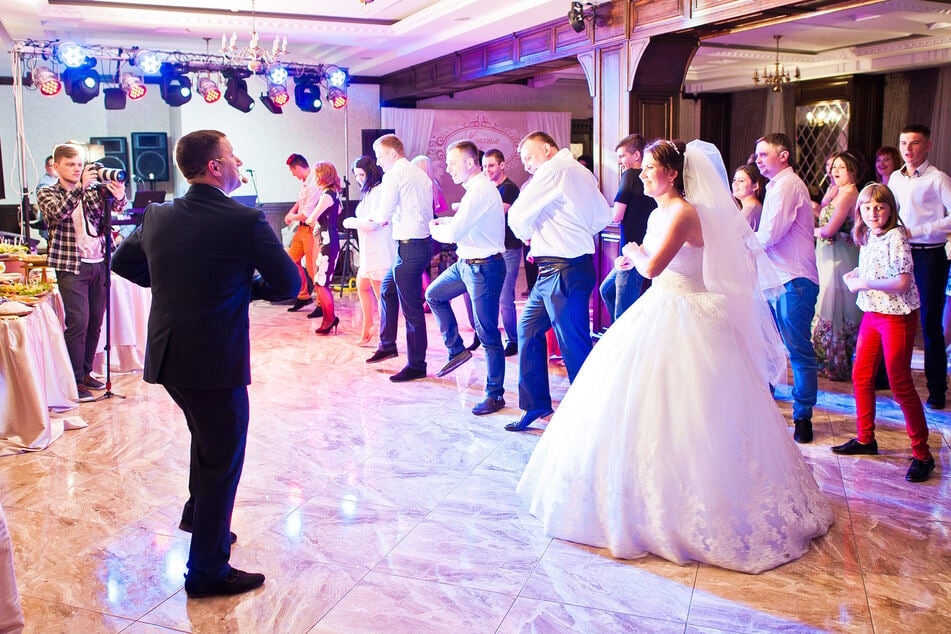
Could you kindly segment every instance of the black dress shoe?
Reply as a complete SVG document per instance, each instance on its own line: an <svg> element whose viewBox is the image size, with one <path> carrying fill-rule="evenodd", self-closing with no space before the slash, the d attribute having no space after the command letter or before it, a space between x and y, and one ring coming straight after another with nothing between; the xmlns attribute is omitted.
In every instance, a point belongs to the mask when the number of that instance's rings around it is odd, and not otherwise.
<svg viewBox="0 0 951 634"><path fill-rule="evenodd" d="M811 419L803 418L794 420L795 429L793 437L797 443L804 444L812 442L813 438L813 432Z"/></svg>
<svg viewBox="0 0 951 634"><path fill-rule="evenodd" d="M497 398L488 395L482 402L473 407L472 412L475 415L479 416L493 413L505 407L505 400L501 397Z"/></svg>
<svg viewBox="0 0 951 634"><path fill-rule="evenodd" d="M186 520L181 520L179 525L179 529L183 531L188 533L192 533L193 529L192 524L185 521ZM237 540L237 535L233 532L229 532L230 538L230 543L235 544Z"/></svg>
<svg viewBox="0 0 951 634"><path fill-rule="evenodd" d="M447 375L472 358L472 353L467 349L462 350L464 351L451 356L445 365L437 372L435 376L440 377Z"/></svg>
<svg viewBox="0 0 951 634"><path fill-rule="evenodd" d="M88 390L103 390L106 388L106 384L94 378L91 374L87 374L84 378L82 382Z"/></svg>
<svg viewBox="0 0 951 634"><path fill-rule="evenodd" d="M306 316L310 319L323 317L323 312L321 307L318 305Z"/></svg>
<svg viewBox="0 0 951 634"><path fill-rule="evenodd" d="M232 567L230 573L223 579L205 585L190 585L186 579L185 588L188 598L194 598L235 595L253 590L262 586L265 581L265 575L258 573L248 573Z"/></svg>
<svg viewBox="0 0 951 634"><path fill-rule="evenodd" d="M518 354L518 346L516 341L510 341L506 346L504 350L504 355L507 357L514 356Z"/></svg>
<svg viewBox="0 0 951 634"><path fill-rule="evenodd" d="M930 395L926 402L926 406L930 409L935 410L943 410L946 405L946 399L945 395L941 394L942 395Z"/></svg>
<svg viewBox="0 0 951 634"><path fill-rule="evenodd" d="M927 480L931 471L935 469L935 462L933 457L926 461L923 461L916 458L911 459L912 463L906 475L906 480L912 482L923 482Z"/></svg>
<svg viewBox="0 0 951 634"><path fill-rule="evenodd" d="M379 349L369 358L366 361L366 363L376 363L392 357L397 357L398 353L397 349L393 348L394 349L386 349L388 350Z"/></svg>
<svg viewBox="0 0 951 634"><path fill-rule="evenodd" d="M297 298L291 307L287 309L287 312L296 312L313 301L313 300L309 298L305 299L301 299Z"/></svg>
<svg viewBox="0 0 951 634"><path fill-rule="evenodd" d="M469 351L473 351L477 349L481 346L481 342L478 336L474 336L473 342L466 348Z"/></svg>
<svg viewBox="0 0 951 634"><path fill-rule="evenodd" d="M873 439L870 443L861 443L856 439L852 439L844 443L831 448L832 452L841 455L878 455L878 450L877 441Z"/></svg>
<svg viewBox="0 0 951 634"><path fill-rule="evenodd" d="M510 431L522 431L527 428L536 420L552 414L554 412L549 409L531 409L523 412L520 418L516 421L505 425L505 430Z"/></svg>
<svg viewBox="0 0 951 634"><path fill-rule="evenodd" d="M424 378L426 377L426 369L416 369L406 366L401 371L389 377L391 382L406 382Z"/></svg>

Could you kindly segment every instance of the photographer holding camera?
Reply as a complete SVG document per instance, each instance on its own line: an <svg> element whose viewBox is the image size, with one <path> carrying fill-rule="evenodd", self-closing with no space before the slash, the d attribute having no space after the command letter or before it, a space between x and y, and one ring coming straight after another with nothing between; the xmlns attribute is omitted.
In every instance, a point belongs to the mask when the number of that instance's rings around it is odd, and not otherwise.
<svg viewBox="0 0 951 634"><path fill-rule="evenodd" d="M125 208L124 172L103 169L100 182L100 165L84 163L84 149L74 144L61 144L55 148L53 158L59 178L58 183L37 191L37 203L49 227L48 263L55 271L65 310L65 339L75 378L80 402L96 400L90 390L104 389L105 385L90 375L98 343L106 299L106 266L104 260L105 237L103 220L106 202L111 198L113 214Z"/></svg>

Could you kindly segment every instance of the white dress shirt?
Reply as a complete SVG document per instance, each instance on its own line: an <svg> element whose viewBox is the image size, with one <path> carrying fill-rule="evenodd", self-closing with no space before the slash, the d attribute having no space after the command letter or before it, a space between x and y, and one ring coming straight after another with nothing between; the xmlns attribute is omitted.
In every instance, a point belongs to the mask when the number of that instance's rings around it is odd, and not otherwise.
<svg viewBox="0 0 951 634"><path fill-rule="evenodd" d="M895 197L899 207L899 215L907 230L912 244L944 244L947 235L951 230L951 219L948 215L951 210L951 178L926 161L915 171L906 164L902 169L892 172L888 184Z"/></svg>
<svg viewBox="0 0 951 634"><path fill-rule="evenodd" d="M574 159L568 149L561 149L550 159L539 166L529 183L524 186L518 198L509 209L508 222L514 234L523 241L531 240L530 255L569 258L595 253L593 237L612 221L611 208L599 189L595 176Z"/></svg>
<svg viewBox="0 0 951 634"><path fill-rule="evenodd" d="M302 182L297 202L298 204L298 213L304 214L306 218L312 214L316 207L322 192L317 186L316 177L313 170L308 170L308 175Z"/></svg>
<svg viewBox="0 0 951 634"><path fill-rule="evenodd" d="M814 216L808 189L791 167L786 167L767 183L759 228L755 235L762 245L767 256L774 265L782 283L801 277L819 283L815 252L814 233Z"/></svg>
<svg viewBox="0 0 951 634"><path fill-rule="evenodd" d="M380 224L391 223L393 235L394 240L422 239L430 236L429 224L433 217L433 184L425 172L411 164L405 157L401 157L383 177L381 185L381 202L372 210L370 219Z"/></svg>
<svg viewBox="0 0 951 634"><path fill-rule="evenodd" d="M466 191L454 216L440 219L432 227L432 236L436 241L447 244L456 243L458 257L464 259L473 259L486 258L504 252L505 218L502 200L497 188L484 173L478 172L469 178L463 185Z"/></svg>

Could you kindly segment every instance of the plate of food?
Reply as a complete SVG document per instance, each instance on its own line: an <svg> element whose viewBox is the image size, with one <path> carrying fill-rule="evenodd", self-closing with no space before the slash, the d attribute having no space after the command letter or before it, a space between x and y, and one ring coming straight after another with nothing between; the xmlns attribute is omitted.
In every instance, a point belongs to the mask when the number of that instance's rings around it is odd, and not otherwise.
<svg viewBox="0 0 951 634"><path fill-rule="evenodd" d="M0 258L4 259L15 256L29 253L29 248L23 245L7 243L0 243Z"/></svg>
<svg viewBox="0 0 951 634"><path fill-rule="evenodd" d="M22 262L30 264L39 265L45 265L47 262L47 255L43 254L32 254L26 253L18 256L18 259Z"/></svg>
<svg viewBox="0 0 951 634"><path fill-rule="evenodd" d="M53 285L49 283L23 284L21 281L13 284L6 284L0 285L0 296L8 298L16 298L18 302L23 298L29 298L39 300L49 294L53 290Z"/></svg>

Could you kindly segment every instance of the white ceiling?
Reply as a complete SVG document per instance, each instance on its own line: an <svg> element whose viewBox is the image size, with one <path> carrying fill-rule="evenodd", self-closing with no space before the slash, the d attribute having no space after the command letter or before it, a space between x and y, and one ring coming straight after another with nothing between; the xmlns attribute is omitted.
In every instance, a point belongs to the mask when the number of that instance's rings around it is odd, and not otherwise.
<svg viewBox="0 0 951 634"><path fill-rule="evenodd" d="M313 64L337 64L357 75L379 76L530 27L566 16L570 0L375 0L366 6L358 0L255 0L255 25L263 43L270 43L276 35L287 36L290 60ZM799 66L804 80L860 72L880 72L951 63L951 1L888 0L864 2L859 8L808 14L796 19L704 40L687 75L686 92L725 91L751 87L752 69L772 66L775 55L774 33L781 35L781 61L787 67ZM135 47L204 53L208 37L210 53L217 53L223 34L237 33L239 45L247 43L251 27L251 0L1 0L0 37L8 50L15 39L57 39L126 48Z"/></svg>
<svg viewBox="0 0 951 634"><path fill-rule="evenodd" d="M365 5L358 0L257 0L254 4L256 30L268 46L277 34L288 39L289 59L299 63L339 65L350 69L351 74L379 76L567 15L569 4L568 0L377 0ZM0 33L8 50L12 39L58 39L127 49L133 47L200 53L206 52L205 38L210 38L210 53L220 50L222 34L237 33L239 45L247 44L251 27L251 0L1 0Z"/></svg>

